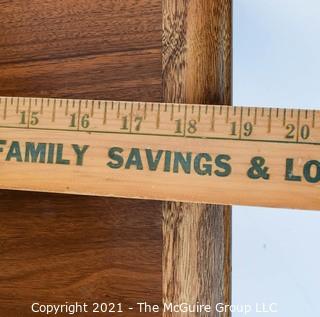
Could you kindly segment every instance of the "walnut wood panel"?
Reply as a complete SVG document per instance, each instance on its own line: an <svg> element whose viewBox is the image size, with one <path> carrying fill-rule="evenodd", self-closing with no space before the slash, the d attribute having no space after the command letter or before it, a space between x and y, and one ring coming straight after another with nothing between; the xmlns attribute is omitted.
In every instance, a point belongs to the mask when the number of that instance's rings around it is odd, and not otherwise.
<svg viewBox="0 0 320 317"><path fill-rule="evenodd" d="M84 57L76 57L61 59L54 59L31 62L8 64L0 64L1 84L0 89L1 95L12 96L21 96L66 97L99 99L132 100L141 100L150 101L159 100L160 96L159 88L160 84L159 75L159 49L139 49L139 50L128 52L118 52L109 54Z"/></svg>
<svg viewBox="0 0 320 317"><path fill-rule="evenodd" d="M0 191L0 316L12 317L31 316L30 305L34 300L49 303L60 303L66 301L121 301L126 305L142 299L154 303L161 304L161 262L162 240L161 224L162 218L160 202L57 195L38 193ZM157 101L161 99L161 0L124 0L118 1L76 0L17 0L13 1L0 1L0 95L109 99L127 100L132 99ZM138 316L137 312L128 311L125 316Z"/></svg>
<svg viewBox="0 0 320 317"><path fill-rule="evenodd" d="M158 202L117 199L105 199L100 197L70 196L40 193L0 191L1 204L0 213L0 242L0 316L35 316L30 310L30 304L34 302L63 304L67 302L123 302L124 306L133 305L142 299L146 299L152 303L158 303L161 298L161 268L159 264L161 256L160 242L161 238L161 222ZM127 313L122 316L138 316L138 313Z"/></svg>
<svg viewBox="0 0 320 317"><path fill-rule="evenodd" d="M88 57L88 55L104 55L117 52L128 52L143 49L159 48L159 39L161 32L161 2L153 0L129 0L125 1L101 0L90 1L86 0L28 0L4 1L0 1L1 8L0 33L1 57L1 64L29 62L39 60L62 59L76 57Z"/></svg>
<svg viewBox="0 0 320 317"><path fill-rule="evenodd" d="M201 0L197 1L187 0L163 0L163 62L164 100L168 102L223 104L231 104L231 0ZM209 304L214 308L217 303L231 304L231 209L228 207L209 205L178 203L163 203L164 222L163 227L164 244L163 259L163 283L164 301L179 303L183 302ZM174 316L220 316L220 313L214 311L209 313L174 314ZM170 312L164 316L172 316ZM229 312L224 315L229 317Z"/></svg>
<svg viewBox="0 0 320 317"><path fill-rule="evenodd" d="M19 0L15 1L0 1L0 95L29 96L46 96L59 97L68 96L101 99L130 99L155 101L161 99L161 61L161 1L147 0L137 1L131 0L123 1L83 0L77 1L67 0L34 0L28 1Z"/></svg>

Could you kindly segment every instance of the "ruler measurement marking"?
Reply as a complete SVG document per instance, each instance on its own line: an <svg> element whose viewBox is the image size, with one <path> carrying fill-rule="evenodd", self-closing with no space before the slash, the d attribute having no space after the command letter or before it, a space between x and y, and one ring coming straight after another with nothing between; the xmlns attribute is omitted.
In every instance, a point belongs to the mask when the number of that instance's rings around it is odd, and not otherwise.
<svg viewBox="0 0 320 317"><path fill-rule="evenodd" d="M158 104L158 108L156 120L156 129L159 129L160 125L160 104Z"/></svg>
<svg viewBox="0 0 320 317"><path fill-rule="evenodd" d="M119 119L120 115L120 102L118 102L117 113L117 119Z"/></svg>
<svg viewBox="0 0 320 317"><path fill-rule="evenodd" d="M212 109L211 124L211 131L213 131L214 133L215 129L215 107L212 107L213 111Z"/></svg>
<svg viewBox="0 0 320 317"><path fill-rule="evenodd" d="M187 105L185 105L184 120L184 125L183 136L186 136L186 129L187 115Z"/></svg>
<svg viewBox="0 0 320 317"><path fill-rule="evenodd" d="M43 115L43 100L45 99L41 98L41 103L40 110L40 114Z"/></svg>
<svg viewBox="0 0 320 317"><path fill-rule="evenodd" d="M286 124L286 109L284 109L283 114L283 126L287 125Z"/></svg>
<svg viewBox="0 0 320 317"><path fill-rule="evenodd" d="M69 115L68 114L69 100L68 98L66 102L65 112L65 116Z"/></svg>
<svg viewBox="0 0 320 317"><path fill-rule="evenodd" d="M17 100L16 113L17 115L19 112L19 108L20 100L18 96Z"/></svg>
<svg viewBox="0 0 320 317"><path fill-rule="evenodd" d="M288 117L294 117L297 113L295 143L304 144L312 144L319 145L320 131L317 126L319 110L277 108L269 108L268 132L270 133L273 127L277 127L273 133L275 138L281 143L294 143L292 142L281 142L282 136L278 129L278 123L273 124L272 117L275 110L280 122L282 117L282 126L286 126ZM69 99L42 98L2 97L0 103L4 106L2 116L4 121L8 120L8 113L11 101L13 107L15 106L16 114L20 115L21 105L27 106L26 111L26 128L35 129L30 122L33 111L38 111L41 102L40 115L43 112L44 102L47 102L47 106L52 108L51 121L56 123L57 115L64 111L66 116L68 113L69 102L73 102L73 108L75 104L75 100ZM230 121L231 112L236 113L236 106L232 111L228 106L225 110L223 106L215 106L211 108L213 112L208 114L208 105L191 105L192 112L197 118L199 124L199 129L203 125L201 121L201 114L205 113L205 115L211 116L211 130L215 130L215 111L217 107L221 110L221 115L225 115L226 123ZM261 111L256 107L253 109L240 107L241 112L239 117L235 118L235 122L240 120L240 125L238 129L239 134L238 139L243 140L243 123L245 122L244 111L248 113L255 124L261 125L258 120L264 115L267 108L262 108ZM85 102L86 108L90 109L92 118L95 114L95 108L97 105L94 100L80 100L78 106L78 124L76 127L78 131L81 129L81 115L83 103ZM317 129L310 143L304 139L310 137L301 136L301 129L306 122L310 128ZM137 113L136 112L138 104L131 103L130 122L130 134L135 134L134 129L134 117ZM188 112L186 104L185 107L183 135L189 137L187 120L192 118ZM145 102L138 107L143 113L144 120L149 110L154 108L154 104ZM171 115L168 119L174 120L175 112L178 112L174 108L176 105L180 111L181 104L165 104L166 107L171 106ZM161 104L158 104L158 110L157 117L151 120L156 122L157 130L160 126ZM269 142L262 134L259 140L260 131L258 131L258 138L254 139L263 142ZM124 106L126 110L128 103L118 102L118 110L120 113L120 107ZM109 104L105 101L105 111L107 114L107 109ZM161 133L158 135L166 136L171 135L168 133ZM106 113L102 121L106 124ZM145 135L156 135L151 132ZM222 121L221 126L227 128ZM180 135L173 134L172 136L180 137ZM205 135L199 138L207 139ZM227 141L234 139L226 137ZM52 130L62 130L60 129L49 129ZM198 111L194 108L198 106ZM202 107L204 107L204 111L202 113ZM66 129L65 131L71 131L71 127L70 130ZM40 130L45 128L36 128ZM25 128L25 127L15 127L18 128ZM164 130L168 129L164 126ZM140 132L136 134L144 134ZM213 139L218 139L214 136Z"/></svg>
<svg viewBox="0 0 320 317"><path fill-rule="evenodd" d="M172 103L171 107L171 111L170 120L173 121L174 115L174 106Z"/></svg>
<svg viewBox="0 0 320 317"><path fill-rule="evenodd" d="M27 113L27 126L29 129L30 125L30 121L31 109L31 98L29 98L29 103Z"/></svg>
<svg viewBox="0 0 320 317"><path fill-rule="evenodd" d="M94 115L94 102L92 99L91 104L91 117L95 116Z"/></svg>
<svg viewBox="0 0 320 317"><path fill-rule="evenodd" d="M144 117L143 115L145 121L147 117L147 104L145 101L144 108Z"/></svg>
<svg viewBox="0 0 320 317"><path fill-rule="evenodd" d="M3 120L6 120L7 114L7 98L5 98L4 109L3 116Z"/></svg>
<svg viewBox="0 0 320 317"><path fill-rule="evenodd" d="M312 128L315 128L315 120L316 118L315 117L316 113L314 109L313 111L312 120Z"/></svg>
<svg viewBox="0 0 320 317"><path fill-rule="evenodd" d="M51 120L53 122L55 122L55 118L56 106L56 99L54 99L53 108Z"/></svg>
<svg viewBox="0 0 320 317"><path fill-rule="evenodd" d="M106 125L107 119L107 102L104 102L104 108L103 121L103 125Z"/></svg>
<svg viewBox="0 0 320 317"><path fill-rule="evenodd" d="M78 117L76 130L79 131L80 131L80 122L81 110L81 106L82 100L79 101L78 110Z"/></svg>
<svg viewBox="0 0 320 317"><path fill-rule="evenodd" d="M129 131L131 135L132 133L132 128L133 114L133 102L131 102L131 106L130 117L130 126ZM126 107L126 103L125 101L125 105ZM139 105L140 107L140 102Z"/></svg>
<svg viewBox="0 0 320 317"><path fill-rule="evenodd" d="M257 123L257 109L255 106L254 117L254 125L258 124Z"/></svg>
<svg viewBox="0 0 320 317"><path fill-rule="evenodd" d="M242 140L242 131L243 117L243 108L241 108L240 113L240 121L239 136L239 140Z"/></svg>
<svg viewBox="0 0 320 317"><path fill-rule="evenodd" d="M271 133L271 129L272 119L272 108L270 108L269 111L268 126L268 133Z"/></svg>
<svg viewBox="0 0 320 317"><path fill-rule="evenodd" d="M6 126L0 126L0 128L7 129L7 128L12 129L37 130L50 131L54 131L77 132L85 133L110 134L121 134L134 135L157 136L175 137L182 138L188 138L212 140L224 140L228 141L247 142L247 141L252 142L276 143L287 144L315 145L320 147L320 142L302 142L279 140L257 139L243 139L227 137L207 137L190 135L174 134L164 134L142 133L138 133L134 132L130 133L126 132L102 131L96 130L74 130L58 128L42 128L32 127L10 126L12 127Z"/></svg>
<svg viewBox="0 0 320 317"><path fill-rule="evenodd" d="M300 132L300 109L298 110L297 123L297 132L296 141L298 144L300 136L299 130Z"/></svg>
<svg viewBox="0 0 320 317"><path fill-rule="evenodd" d="M226 116L226 123L229 123L229 107L227 107Z"/></svg>

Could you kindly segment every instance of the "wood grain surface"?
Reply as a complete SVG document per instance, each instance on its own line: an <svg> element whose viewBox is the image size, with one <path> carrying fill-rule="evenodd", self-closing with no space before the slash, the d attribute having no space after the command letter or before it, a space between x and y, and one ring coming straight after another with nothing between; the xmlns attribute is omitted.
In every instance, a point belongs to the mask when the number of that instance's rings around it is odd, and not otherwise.
<svg viewBox="0 0 320 317"><path fill-rule="evenodd" d="M161 222L158 202L117 199L107 199L99 197L71 196L39 193L1 191L0 226L0 316L35 316L30 310L31 303L36 302L47 304L63 304L67 302L123 302L125 308L145 299L155 304L161 302L161 266L159 265L161 256ZM140 316L140 314L130 312L119 316ZM77 314L76 316L87 316L88 314Z"/></svg>
<svg viewBox="0 0 320 317"><path fill-rule="evenodd" d="M163 0L163 61L164 101L171 102L221 104L231 104L231 21L232 17L231 0L201 0L197 1L187 0ZM163 283L164 301L178 303L185 302L193 304L210 304L212 308L218 303L231 304L231 209L228 207L198 204L176 203L163 203L164 222L163 227L164 247L163 256ZM174 316L221 316L219 312L204 313L174 314ZM164 316L173 316L169 313ZM223 316L229 316L228 312Z"/></svg>
<svg viewBox="0 0 320 317"><path fill-rule="evenodd" d="M177 303L184 299L191 303L198 299L202 302L213 304L219 301L230 303L230 262L231 216L229 208L212 206L59 195L40 193L0 191L0 317L33 316L29 307L32 302L57 303L77 301L97 302L120 301L126 306L140 299L156 304L172 300ZM0 95L158 101L177 101L224 104L231 103L231 5L229 0L201 1L181 0L128 0L124 1L76 0L0 1ZM163 23L164 36L161 44L162 20L162 4L164 15ZM124 314L124 316L139 316L136 310Z"/></svg>
<svg viewBox="0 0 320 317"><path fill-rule="evenodd" d="M127 305L141 299L154 303L161 303L161 268L162 237L161 226L162 218L160 202L140 201L21 192L0 191L0 317L34 316L29 309L32 302L59 303L78 301L93 302L120 301ZM85 0L18 0L14 1L0 1L0 95L107 99L161 101L161 25L162 17L160 0L123 0L119 1ZM139 316L135 310L122 315L127 316Z"/></svg>
<svg viewBox="0 0 320 317"><path fill-rule="evenodd" d="M98 99L142 99L155 101L161 99L161 66L160 62L161 46L161 1L147 0L136 1L132 0L123 1L101 0L56 0L33 0L27 1L18 0L14 1L0 1L0 66L1 82L0 91L2 95L27 96L83 97Z"/></svg>

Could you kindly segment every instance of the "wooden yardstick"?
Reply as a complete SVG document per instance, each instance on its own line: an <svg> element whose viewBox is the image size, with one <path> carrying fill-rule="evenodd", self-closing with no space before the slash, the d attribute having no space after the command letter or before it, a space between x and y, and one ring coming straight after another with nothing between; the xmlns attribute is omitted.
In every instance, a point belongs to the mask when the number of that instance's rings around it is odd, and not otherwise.
<svg viewBox="0 0 320 317"><path fill-rule="evenodd" d="M320 111L310 110L194 105L88 100L0 97L0 188L12 189L151 199L227 204L269 206L320 210Z"/></svg>

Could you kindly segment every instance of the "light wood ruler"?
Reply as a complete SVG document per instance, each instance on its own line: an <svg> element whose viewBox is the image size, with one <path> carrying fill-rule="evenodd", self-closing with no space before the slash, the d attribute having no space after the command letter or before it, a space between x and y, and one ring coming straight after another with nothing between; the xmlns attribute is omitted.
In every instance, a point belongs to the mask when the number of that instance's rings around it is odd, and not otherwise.
<svg viewBox="0 0 320 317"><path fill-rule="evenodd" d="M11 97L0 97L0 188L11 189L164 200L296 208L320 210L320 111L312 110L247 107L237 107L114 101Z"/></svg>

